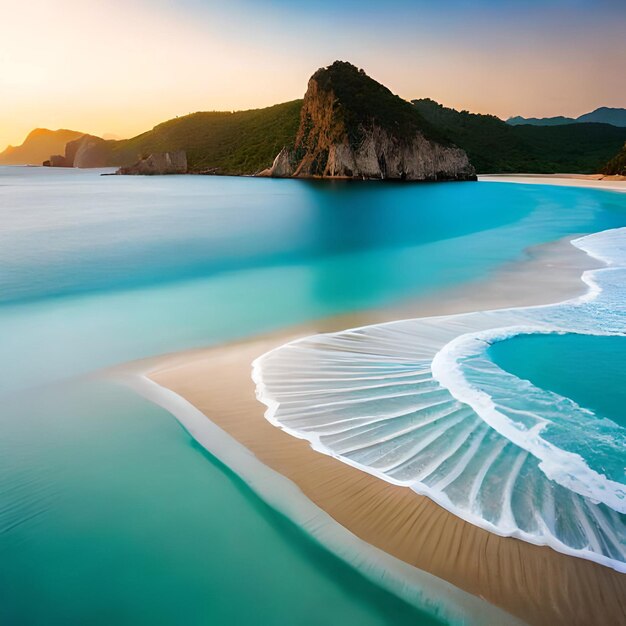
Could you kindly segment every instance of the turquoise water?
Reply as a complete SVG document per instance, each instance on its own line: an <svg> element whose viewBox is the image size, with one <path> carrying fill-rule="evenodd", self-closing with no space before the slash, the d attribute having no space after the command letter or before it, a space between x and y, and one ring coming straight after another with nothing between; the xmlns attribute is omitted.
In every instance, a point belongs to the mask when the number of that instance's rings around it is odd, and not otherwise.
<svg viewBox="0 0 626 626"><path fill-rule="evenodd" d="M381 625L438 623L373 585L311 541L293 525L270 510L231 473L201 450L171 416L128 391L102 383L93 382L38 392L35 398L22 397L3 405L3 435L0 445L0 560L0 622L4 625L221 624L316 625L322 623Z"/></svg>
<svg viewBox="0 0 626 626"><path fill-rule="evenodd" d="M482 183L422 185L338 184L208 177L100 177L97 172L0 167L0 398L1 457L0 490L0 622L12 624L152 623L377 624L427 623L427 617L366 582L262 504L229 473L198 448L169 415L126 391L74 377L117 363L169 351L217 343L363 307L383 306L486 276L507 262L524 257L524 248L575 233L596 231L626 224L626 199L616 194L584 190Z"/></svg>
<svg viewBox="0 0 626 626"><path fill-rule="evenodd" d="M490 356L498 366L517 377L530 381L533 385L553 392L570 399L591 412L599 419L607 418L626 429L626 337L616 336L597 336L569 333L565 334L521 335L507 340L494 343L489 350Z"/></svg>
<svg viewBox="0 0 626 626"><path fill-rule="evenodd" d="M466 521L502 536L510 536L626 572L626 430L624 426L624 354L626 335L626 228L616 228L574 239L573 244L607 265L583 275L589 289L582 297L552 304L395 321L302 338L264 354L253 363L258 398L267 406L266 419L291 435L309 441L314 449L396 485L402 485L430 498Z"/></svg>
<svg viewBox="0 0 626 626"><path fill-rule="evenodd" d="M333 314L394 303L485 276L503 264L523 257L525 248L574 233L599 231L626 223L623 195L592 190L482 183L403 185L353 184L210 177L102 177L89 170L48 170L4 167L0 169L0 315L1 344L11 357L11 367L0 376L0 391L27 387L143 356L225 341Z"/></svg>

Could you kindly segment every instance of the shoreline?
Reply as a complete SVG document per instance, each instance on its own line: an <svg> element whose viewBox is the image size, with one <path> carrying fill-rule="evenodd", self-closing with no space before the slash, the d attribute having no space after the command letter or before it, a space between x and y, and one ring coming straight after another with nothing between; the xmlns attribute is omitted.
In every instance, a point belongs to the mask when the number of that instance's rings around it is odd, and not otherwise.
<svg viewBox="0 0 626 626"><path fill-rule="evenodd" d="M184 398L145 375L139 374L125 379L125 384L147 400L163 408L173 415L197 443L236 473L256 495L276 511L290 520L327 550L355 569L368 580L434 617L445 620L452 624L474 624L478 626L489 623L521 625L520 621L504 611L428 572L418 569L366 542L333 519L327 512L305 496L296 483L262 462L247 448Z"/></svg>
<svg viewBox="0 0 626 626"><path fill-rule="evenodd" d="M589 549L575 548L562 542L553 534L535 536L521 529L502 528L453 503L447 495L406 479L397 479L373 463L356 461L320 439L324 431L293 424L298 421L289 405L295 402L301 403L306 414L327 412L321 409L331 397L339 404L350 403L336 388L328 396L318 396L322 391L315 383L318 372L323 377L321 363L331 366L345 362L342 358L335 362L319 355L337 349L344 355L347 350L356 357L367 360L370 367L380 367L395 356L403 360L422 362L428 356L433 356L430 366L431 378L436 381L456 399L468 406L507 441L529 451L522 440L518 440L516 430L501 429L507 418L490 405L489 397L469 386L458 369L452 375L450 371L458 367L457 360L468 355L466 349L474 350L476 339L482 344L494 337L513 336L529 332L538 333L565 332L562 327L545 327L541 320L533 321L516 315L545 308L556 309L572 303L591 302L603 292L596 281L596 275L609 270L615 264L610 254L594 252L594 236L624 236L626 228L618 228L571 240L571 244L599 263L599 267L585 269L579 279L587 288L582 294L552 303L543 303L517 307L495 308L476 312L448 314L406 319L397 319L345 329L340 331L294 339L258 357L252 364L252 377L256 385L257 399L266 405L265 418L273 425L294 437L306 440L313 450L338 459L347 465L372 475L392 485L407 487L439 504L450 513L478 527L502 537L513 537L538 546L547 546L559 553L592 561L626 574L623 560L617 560ZM556 454L576 477L565 475L558 464L555 476L546 471L548 464L552 465L552 457L543 457L545 441L537 446L533 454L544 465L542 475L555 482L566 480L569 489L578 480L577 493L604 504L619 513L624 513L620 495L623 486L599 475L575 454L551 447L552 454ZM401 333L409 332L403 327L411 324L429 327L449 318L453 329L430 345L426 335L414 343ZM306 366L289 387L280 377L266 382L264 364L268 362L268 371L277 368L282 372L294 370L300 372L300 363L307 362L306 350L313 354L318 353L319 362L314 368L313 378L301 380L300 375L311 375ZM395 337L392 330L384 340L396 345L401 340L403 346L397 354L376 357L383 329L400 329ZM361 333L370 333L372 352L358 350L356 343L351 343ZM459 328L463 321L478 315L490 316L491 324ZM384 386L379 379L388 380L384 374L376 376L376 388ZM371 454L375 443L360 443L359 449L369 448ZM300 354L298 358L286 356L290 350ZM359 381L360 389L366 389L369 383ZM281 415L283 402L287 404L286 415ZM341 430L345 439L352 430ZM327 426L335 423L326 419L321 422ZM414 364L418 372L425 366ZM458 348L464 341L465 345L459 354ZM440 333L444 332L444 324L438 327ZM402 392L397 398L411 394ZM345 342L350 343L350 348L345 348ZM354 426L355 432L362 428Z"/></svg>
<svg viewBox="0 0 626 626"><path fill-rule="evenodd" d="M265 407L256 400L254 385L250 377L252 360L273 348L299 336L395 319L456 313L466 311L538 305L582 295L587 287L580 278L584 271L604 266L570 244L571 237L528 250L528 259L510 264L483 281L450 289L392 309L362 312L328 319L262 338L209 349L199 349L139 362L123 369L143 375L209 418L206 422L223 430L267 467L294 483L306 498L367 544L489 602L532 624L586 623L612 614L617 624L625 609L622 598L626 593L626 578L608 568L514 539L497 536L456 517L426 497L385 482L337 460L313 451L306 441L296 439L268 423L263 416ZM598 596L606 599L600 610L597 606ZM551 581L542 580L547 572Z"/></svg>
<svg viewBox="0 0 626 626"><path fill-rule="evenodd" d="M189 171L184 173L156 174L139 174L145 176L205 176L239 178L289 180L356 182L414 183L461 182L500 182L545 185L568 186L599 189L613 191L626 192L626 176L616 175L557 173L552 174L532 173L505 173L477 174L474 178L466 179L436 179L410 180L348 177L344 176L321 176L291 177L269 176L258 173L254 174L238 174L201 171ZM45 166L37 164L0 164L4 168L41 168L45 167L50 170L100 172L100 176L119 175L115 170L119 166L108 166L89 168L59 167Z"/></svg>
<svg viewBox="0 0 626 626"><path fill-rule="evenodd" d="M525 184L566 186L573 187L596 189L626 193L626 177L616 175L612 176L607 176L600 174L500 174L478 175L478 182L499 182Z"/></svg>

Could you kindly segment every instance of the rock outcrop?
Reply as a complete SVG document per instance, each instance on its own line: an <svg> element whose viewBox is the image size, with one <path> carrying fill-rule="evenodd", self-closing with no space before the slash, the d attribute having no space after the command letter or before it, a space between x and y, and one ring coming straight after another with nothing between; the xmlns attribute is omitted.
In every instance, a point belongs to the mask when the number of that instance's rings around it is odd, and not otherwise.
<svg viewBox="0 0 626 626"><path fill-rule="evenodd" d="M43 162L43 166L58 167L77 167L81 168L104 167L107 165L106 159L107 155L106 147L106 142L102 139L96 136L86 134L65 144L65 155L53 155L47 160Z"/></svg>
<svg viewBox="0 0 626 626"><path fill-rule="evenodd" d="M51 155L49 160L43 164L48 163L48 166L53 167L72 167L71 163L68 163L67 159L62 155Z"/></svg>
<svg viewBox="0 0 626 626"><path fill-rule="evenodd" d="M73 167L82 168L90 168L105 167L108 165L107 160L108 153L106 148L107 142L103 139L99 137L91 135L85 135L79 139L70 142L66 145L65 154L65 158Z"/></svg>
<svg viewBox="0 0 626 626"><path fill-rule="evenodd" d="M337 61L329 67L318 70L310 79L301 112L299 128L293 146L283 148L275 159L273 165L260 175L278 177L324 177L403 180L475 180L476 174L465 152L448 141L426 122L411 104L394 95L386 88L349 63Z"/></svg>
<svg viewBox="0 0 626 626"><path fill-rule="evenodd" d="M175 174L185 174L188 170L187 160L185 151L176 151L174 152L168 152L151 154L131 166L119 168L116 173L126 175L152 175Z"/></svg>

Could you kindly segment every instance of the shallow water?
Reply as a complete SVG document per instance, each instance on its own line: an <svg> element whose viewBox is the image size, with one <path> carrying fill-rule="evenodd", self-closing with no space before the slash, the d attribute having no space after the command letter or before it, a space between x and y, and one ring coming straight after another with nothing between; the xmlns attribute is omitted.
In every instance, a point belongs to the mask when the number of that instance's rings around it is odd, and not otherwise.
<svg viewBox="0 0 626 626"><path fill-rule="evenodd" d="M38 393L36 398L23 397L4 405L0 463L0 491L3 505L0 511L0 621L3 625L76 624L222 624L317 625L322 620L377 626L401 623L440 624L361 578L356 572L323 550L291 524L267 508L234 475L202 451L169 414L124 389L97 381Z"/></svg>
<svg viewBox="0 0 626 626"><path fill-rule="evenodd" d="M489 349L489 355L496 365L519 378L530 381L534 386L551 391L561 396L569 398L594 415L589 419L608 419L626 429L626 336L592 336L569 333L563 334L521 335L507 340L494 343Z"/></svg>
<svg viewBox="0 0 626 626"><path fill-rule="evenodd" d="M200 451L169 415L122 390L76 381L72 377L132 359L239 338L336 313L389 304L482 277L522 255L526 247L576 233L600 230L626 224L624 197L598 191L481 183L424 185L335 184L208 177L101 177L94 171L0 168L0 375L2 447L0 500L1 616L9 624L136 623L219 623L228 617L238 622L284 624L330 621L346 624L423 623L424 618L346 569L262 505L225 470Z"/></svg>

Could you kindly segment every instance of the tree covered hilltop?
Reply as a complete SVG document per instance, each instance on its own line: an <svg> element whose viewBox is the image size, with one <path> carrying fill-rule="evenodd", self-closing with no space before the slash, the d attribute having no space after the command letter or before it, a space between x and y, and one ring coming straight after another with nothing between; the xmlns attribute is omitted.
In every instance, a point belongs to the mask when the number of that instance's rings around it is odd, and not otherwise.
<svg viewBox="0 0 626 626"><path fill-rule="evenodd" d="M264 175L282 177L315 177L436 181L441 180L475 180L476 173L465 152L423 118L411 104L395 95L388 89L368 76L365 72L346 62L337 61L331 65L316 72L309 81L300 115L300 123L293 145L284 147Z"/></svg>
<svg viewBox="0 0 626 626"><path fill-rule="evenodd" d="M511 125L492 115L476 114L445 107L430 99L413 100L414 105L426 120L466 151L479 173L599 173L610 157L616 153L626 140L626 128L606 124L584 123L551 126Z"/></svg>

